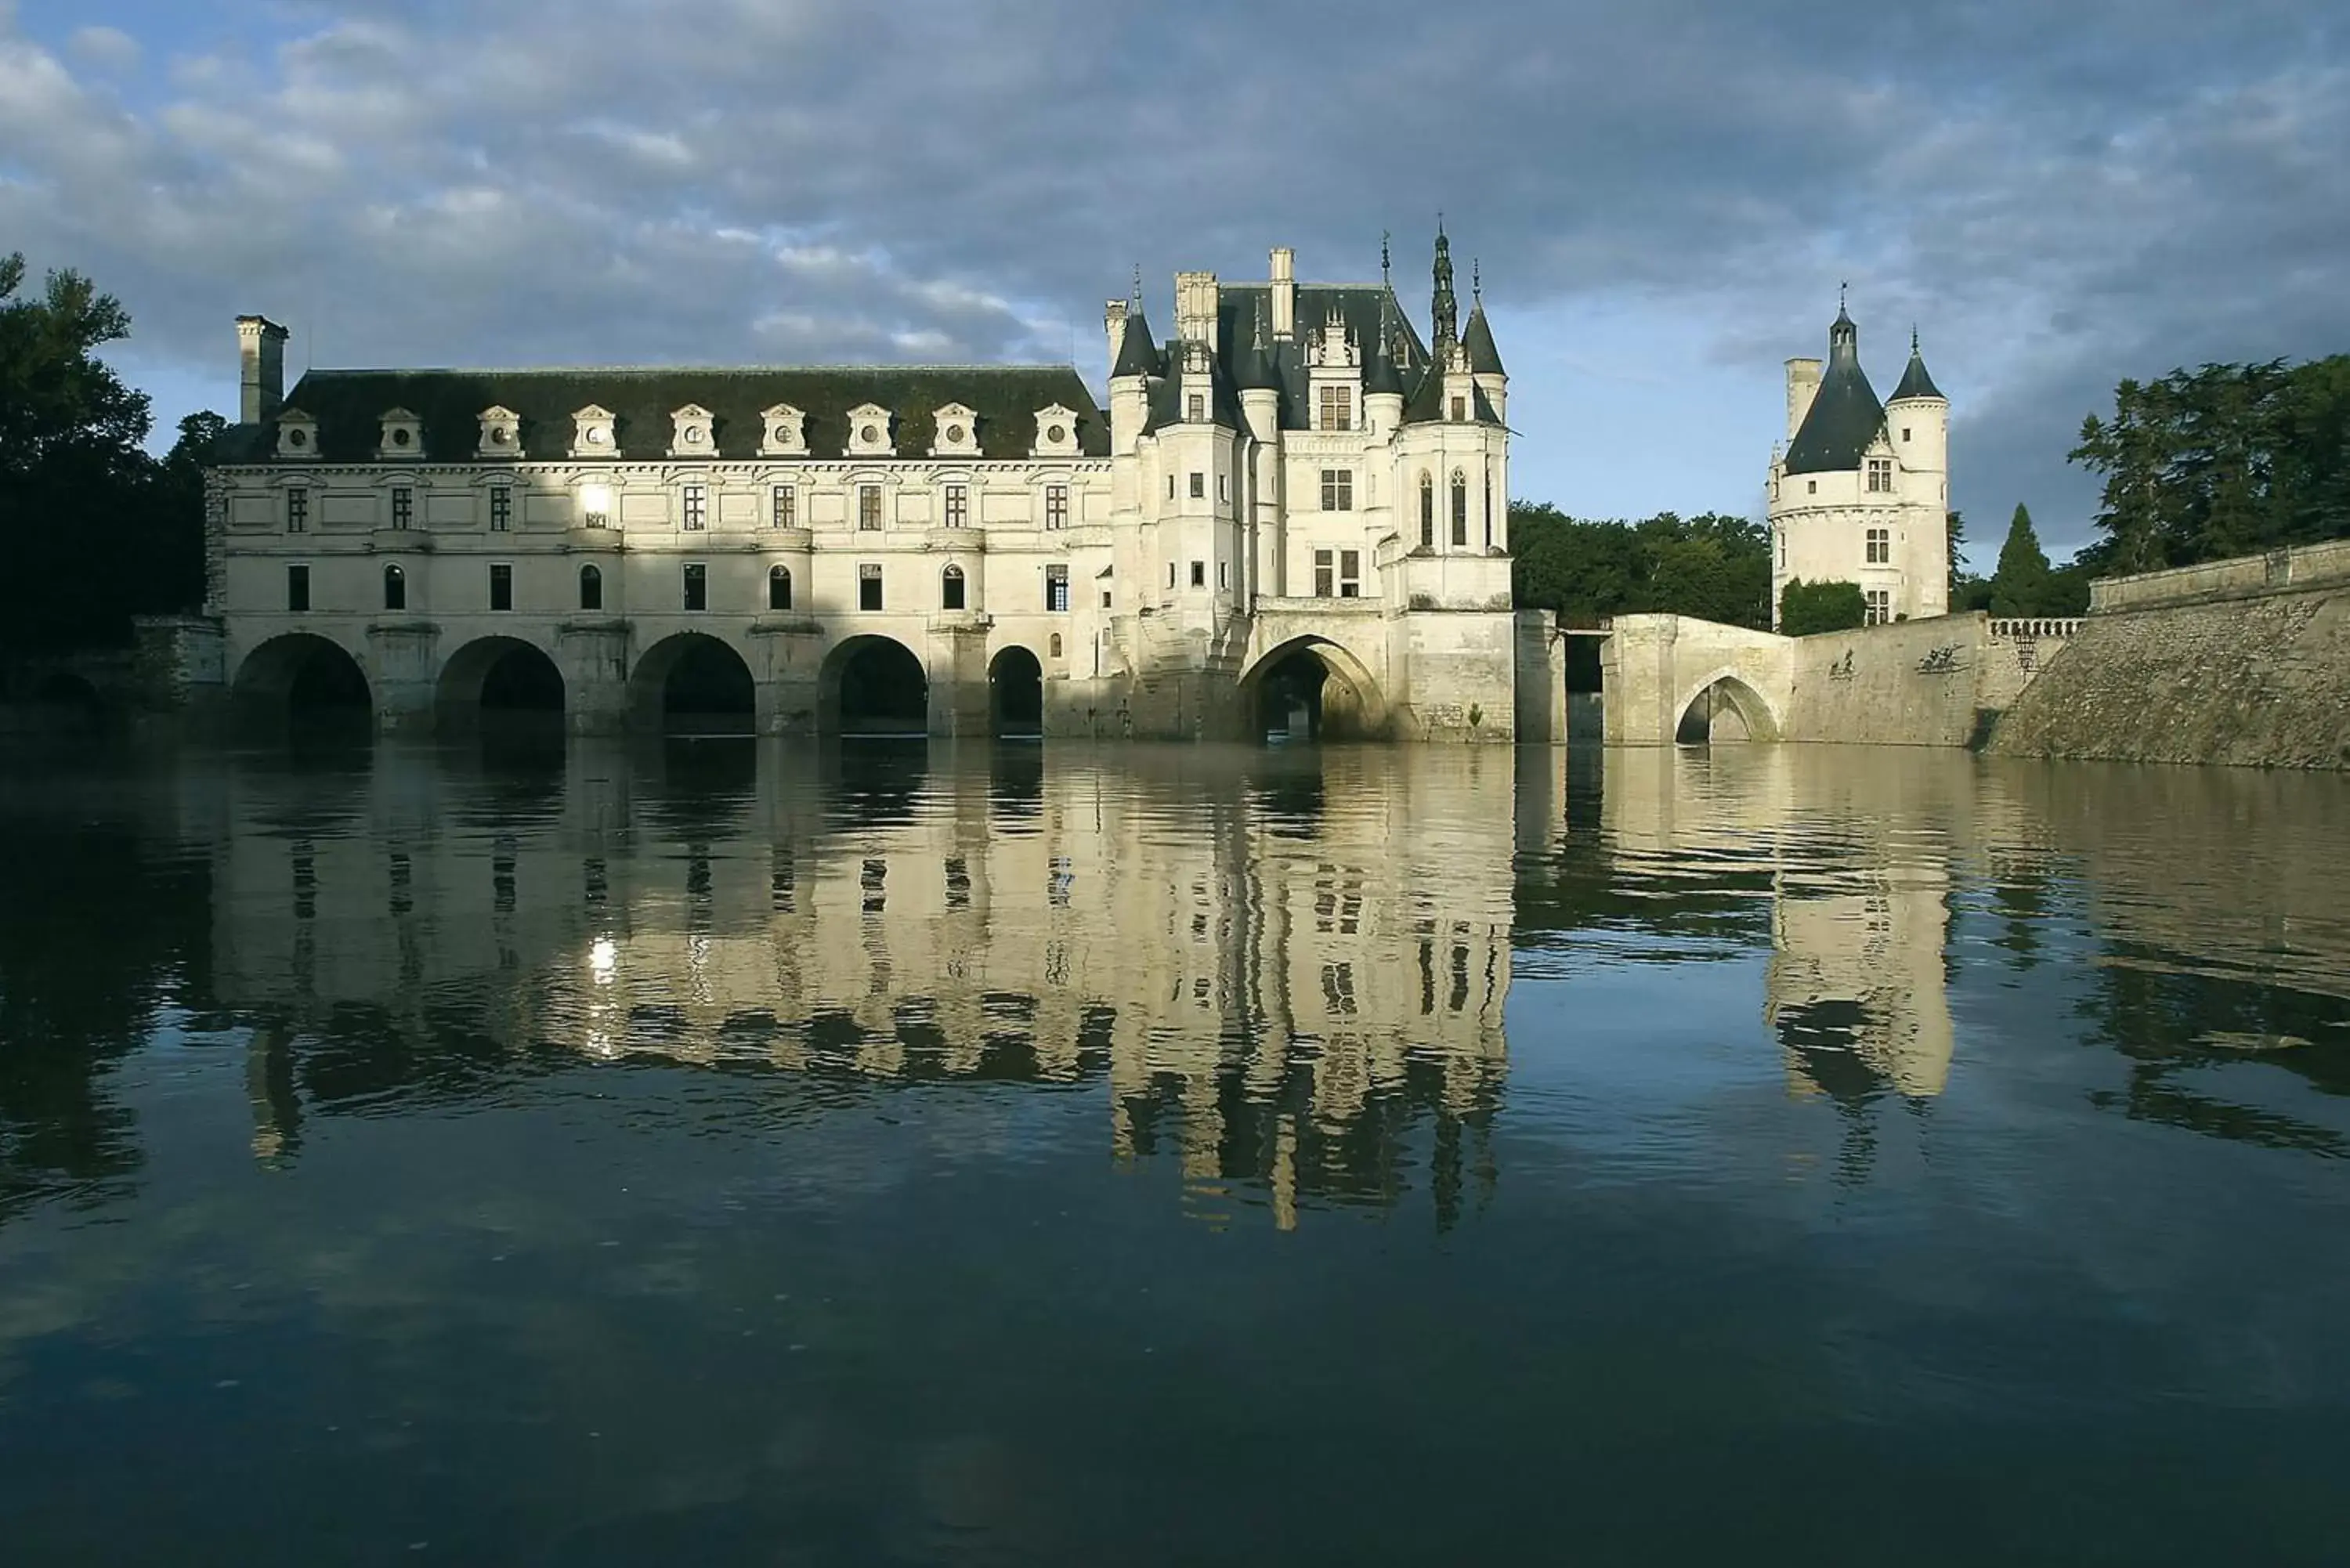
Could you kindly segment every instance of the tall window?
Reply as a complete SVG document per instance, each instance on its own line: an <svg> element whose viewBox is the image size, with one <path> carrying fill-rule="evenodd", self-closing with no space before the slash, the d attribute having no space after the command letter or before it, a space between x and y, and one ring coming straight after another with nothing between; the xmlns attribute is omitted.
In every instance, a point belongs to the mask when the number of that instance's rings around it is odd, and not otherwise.
<svg viewBox="0 0 2350 1568"><path fill-rule="evenodd" d="M1419 543L1422 549L1432 550L1434 546L1434 490L1431 477L1424 472L1419 477Z"/></svg>
<svg viewBox="0 0 2350 1568"><path fill-rule="evenodd" d="M1321 504L1323 511L1351 511L1353 507L1353 472L1347 469L1325 469L1320 472Z"/></svg>
<svg viewBox="0 0 2350 1568"><path fill-rule="evenodd" d="M1450 415L1451 422L1465 422L1467 418L1466 406L1466 398L1455 395L1450 400Z"/></svg>
<svg viewBox="0 0 2350 1568"><path fill-rule="evenodd" d="M858 526L860 530L870 531L881 529L882 524L882 489L879 484L868 483L858 486Z"/></svg>
<svg viewBox="0 0 2350 1568"><path fill-rule="evenodd" d="M1451 544L1457 547L1465 547L1468 542L1467 523L1467 489L1465 473L1456 471L1451 479Z"/></svg>
<svg viewBox="0 0 2350 1568"><path fill-rule="evenodd" d="M1871 626L1887 623L1890 619L1889 591L1882 589L1871 589L1865 592L1865 623Z"/></svg>
<svg viewBox="0 0 2350 1568"><path fill-rule="evenodd" d="M705 564L691 563L681 566L681 603L684 609L690 611L702 611L708 609L708 570Z"/></svg>
<svg viewBox="0 0 2350 1568"><path fill-rule="evenodd" d="M792 608L792 576L787 566L778 564L772 566L768 575L767 603L769 610L786 611Z"/></svg>
<svg viewBox="0 0 2350 1568"><path fill-rule="evenodd" d="M863 611L880 611L883 607L883 589L882 568L879 563L861 563L858 569L858 608Z"/></svg>
<svg viewBox="0 0 2350 1568"><path fill-rule="evenodd" d="M1186 421L1192 423L1206 422L1206 400L1203 393L1188 394L1186 405Z"/></svg>
<svg viewBox="0 0 2350 1568"><path fill-rule="evenodd" d="M1327 549L1319 549L1314 552L1314 595L1317 597L1333 597L1333 570L1334 552Z"/></svg>
<svg viewBox="0 0 2350 1568"><path fill-rule="evenodd" d="M1051 612L1066 612L1069 608L1069 572L1066 565L1048 565L1045 569L1045 608Z"/></svg>
<svg viewBox="0 0 2350 1568"><path fill-rule="evenodd" d="M395 529L406 530L411 526L413 515L413 491L409 486L393 487L391 493L391 526Z"/></svg>
<svg viewBox="0 0 2350 1568"><path fill-rule="evenodd" d="M1205 561L1196 559L1190 562L1190 586L1195 588L1203 588L1206 585Z"/></svg>
<svg viewBox="0 0 2350 1568"><path fill-rule="evenodd" d="M1352 429L1352 389L1344 386L1323 386L1318 392L1318 428L1325 431L1347 431Z"/></svg>
<svg viewBox="0 0 2350 1568"><path fill-rule="evenodd" d="M287 527L288 533L299 533L307 531L308 503L307 487L296 486L286 491Z"/></svg>
<svg viewBox="0 0 2350 1568"><path fill-rule="evenodd" d="M504 532L511 530L512 517L512 489L506 486L494 486L490 493L490 526L492 531Z"/></svg>
<svg viewBox="0 0 2350 1568"><path fill-rule="evenodd" d="M1360 576L1361 552L1356 549L1346 549L1339 552L1338 596L1343 598L1359 598L1361 590Z"/></svg>
<svg viewBox="0 0 2350 1568"><path fill-rule="evenodd" d="M494 611L511 611L514 606L513 583L513 566L507 563L492 564L489 568L489 607Z"/></svg>
<svg viewBox="0 0 2350 1568"><path fill-rule="evenodd" d="M309 567L306 565L292 565L286 568L286 597L288 612L307 613L310 607L310 579Z"/></svg>
<svg viewBox="0 0 2350 1568"><path fill-rule="evenodd" d="M681 494L682 507L681 526L688 530L702 530L707 527L707 486L701 483L690 483L683 486Z"/></svg>
<svg viewBox="0 0 2350 1568"><path fill-rule="evenodd" d="M960 530L968 526L968 497L966 485L957 483L946 485L944 492L943 513L944 526Z"/></svg>
<svg viewBox="0 0 2350 1568"><path fill-rule="evenodd" d="M1490 463L1485 470L1481 492L1484 542L1484 547L1490 552L1493 545L1493 484Z"/></svg>
<svg viewBox="0 0 2350 1568"><path fill-rule="evenodd" d="M1176 587L1177 566L1171 559L1167 566L1167 587L1171 590Z"/></svg>
<svg viewBox="0 0 2350 1568"><path fill-rule="evenodd" d="M964 574L959 566L950 565L942 569L941 602L943 610L962 610L966 607L965 581Z"/></svg>
<svg viewBox="0 0 2350 1568"><path fill-rule="evenodd" d="M794 485L779 484L773 487L771 494L771 514L772 525L777 528L792 528L796 526L796 493Z"/></svg>
<svg viewBox="0 0 2350 1568"><path fill-rule="evenodd" d="M1189 475L1189 497L1194 499L1205 499L1205 476L1202 471L1191 471Z"/></svg>
<svg viewBox="0 0 2350 1568"><path fill-rule="evenodd" d="M580 609L588 611L600 611L603 607L602 579L599 568L592 564L581 566L578 574L578 601Z"/></svg>
<svg viewBox="0 0 2350 1568"><path fill-rule="evenodd" d="M1777 553L1779 568L1784 570L1787 565L1788 552L1787 534L1783 526L1777 533Z"/></svg>
<svg viewBox="0 0 2350 1568"><path fill-rule="evenodd" d="M403 568L395 563L385 566L382 573L383 604L385 610L404 610L406 606L405 577Z"/></svg>
<svg viewBox="0 0 2350 1568"><path fill-rule="evenodd" d="M1066 484L1049 484L1045 492L1045 525L1047 529L1056 530L1067 528L1069 514L1069 492Z"/></svg>
<svg viewBox="0 0 2350 1568"><path fill-rule="evenodd" d="M1867 565L1887 565L1890 561L1889 530L1885 528L1868 528L1866 536L1866 560Z"/></svg>
<svg viewBox="0 0 2350 1568"><path fill-rule="evenodd" d="M1892 462L1890 459L1872 458L1866 461L1866 490L1871 493L1890 493L1893 489Z"/></svg>

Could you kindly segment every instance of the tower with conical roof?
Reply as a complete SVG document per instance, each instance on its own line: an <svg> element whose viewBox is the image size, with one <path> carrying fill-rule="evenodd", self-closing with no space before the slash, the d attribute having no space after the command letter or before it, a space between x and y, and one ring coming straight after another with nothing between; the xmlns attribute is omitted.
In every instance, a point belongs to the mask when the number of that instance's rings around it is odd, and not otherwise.
<svg viewBox="0 0 2350 1568"><path fill-rule="evenodd" d="M1947 402L1927 372L1914 331L1910 360L1890 402L1880 402L1861 364L1857 327L1841 298L1825 361L1796 358L1786 362L1787 443L1774 453L1769 478L1769 511L1773 538L1772 614L1775 627L1789 583L1850 582L1861 587L1870 622L1927 618L1948 613Z"/></svg>

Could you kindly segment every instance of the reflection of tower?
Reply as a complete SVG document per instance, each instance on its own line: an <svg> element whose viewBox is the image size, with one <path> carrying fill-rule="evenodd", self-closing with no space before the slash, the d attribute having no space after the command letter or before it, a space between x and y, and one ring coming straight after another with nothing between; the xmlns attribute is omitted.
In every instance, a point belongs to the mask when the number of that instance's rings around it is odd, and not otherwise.
<svg viewBox="0 0 2350 1568"><path fill-rule="evenodd" d="M1780 897L1774 901L1772 958L1767 971L1765 1014L1789 1054L1790 1079L1798 1089L1846 1099L1868 1098L1888 1087L1910 1098L1939 1095L1947 1080L1954 1042L1942 961L1948 929L1947 873L1939 867L1908 865L1869 873L1866 891L1815 897Z"/></svg>

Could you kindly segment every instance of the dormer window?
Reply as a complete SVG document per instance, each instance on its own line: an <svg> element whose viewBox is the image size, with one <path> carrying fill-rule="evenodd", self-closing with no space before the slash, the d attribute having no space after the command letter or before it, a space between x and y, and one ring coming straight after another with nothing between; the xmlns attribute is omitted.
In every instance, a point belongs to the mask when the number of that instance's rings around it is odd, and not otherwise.
<svg viewBox="0 0 2350 1568"><path fill-rule="evenodd" d="M1186 423L1204 423L1206 419L1206 399L1204 394L1195 392L1186 395Z"/></svg>
<svg viewBox="0 0 2350 1568"><path fill-rule="evenodd" d="M520 458L519 415L501 406L493 406L477 415L479 425L476 455L482 458Z"/></svg>
<svg viewBox="0 0 2350 1568"><path fill-rule="evenodd" d="M317 422L313 417L299 410L289 408L281 412L277 419L278 431L277 454L280 458L314 459L317 456Z"/></svg>
<svg viewBox="0 0 2350 1568"><path fill-rule="evenodd" d="M615 415L599 406L591 404L573 413L575 433L569 455L574 458L610 458L619 456Z"/></svg>
<svg viewBox="0 0 2350 1568"><path fill-rule="evenodd" d="M695 404L690 403L671 412L672 440L668 455L674 457L707 457L715 455L713 417L711 411Z"/></svg>
<svg viewBox="0 0 2350 1568"><path fill-rule="evenodd" d="M418 416L403 408L393 408L380 415L380 432L377 455L379 459L411 460L422 457L422 424Z"/></svg>
<svg viewBox="0 0 2350 1568"><path fill-rule="evenodd" d="M761 411L764 430L761 448L762 456L785 456L806 455L803 411L790 405L780 403Z"/></svg>
<svg viewBox="0 0 2350 1568"><path fill-rule="evenodd" d="M958 403L951 403L933 411L934 437L931 451L932 456L975 456L980 453L976 435L976 410Z"/></svg>
<svg viewBox="0 0 2350 1568"><path fill-rule="evenodd" d="M1346 431L1353 429L1353 406L1352 389L1344 385L1326 384L1317 389L1317 428L1324 431Z"/></svg>
<svg viewBox="0 0 2350 1568"><path fill-rule="evenodd" d="M1450 418L1451 422L1465 422L1467 419L1467 402L1464 396L1455 395L1450 399Z"/></svg>
<svg viewBox="0 0 2350 1568"><path fill-rule="evenodd" d="M1866 488L1869 493L1890 493L1893 489L1893 466L1890 459L1869 458L1866 462Z"/></svg>
<svg viewBox="0 0 2350 1568"><path fill-rule="evenodd" d="M852 409L847 413L848 428L847 452L853 456L894 456L891 414L889 410L876 404L867 403Z"/></svg>
<svg viewBox="0 0 2350 1568"><path fill-rule="evenodd" d="M1076 434L1076 416L1073 410L1056 403L1035 412L1036 434L1034 451L1035 455L1074 455L1079 451Z"/></svg>

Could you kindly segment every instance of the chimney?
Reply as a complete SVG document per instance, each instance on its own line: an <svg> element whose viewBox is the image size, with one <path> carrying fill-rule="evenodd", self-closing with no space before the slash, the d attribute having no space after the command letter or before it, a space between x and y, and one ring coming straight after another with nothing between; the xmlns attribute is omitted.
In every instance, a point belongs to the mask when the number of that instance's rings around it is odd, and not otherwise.
<svg viewBox="0 0 2350 1568"><path fill-rule="evenodd" d="M1275 247L1270 251L1270 267L1273 335L1278 340L1287 340L1295 336L1295 287L1294 277L1294 250L1289 247Z"/></svg>
<svg viewBox="0 0 2350 1568"><path fill-rule="evenodd" d="M1822 361L1816 358L1798 358L1785 360L1785 377L1787 423L1786 438L1791 442L1797 434L1817 392L1822 379Z"/></svg>
<svg viewBox="0 0 2350 1568"><path fill-rule="evenodd" d="M1211 354L1218 350L1218 311L1219 291L1216 275L1211 271L1181 272L1177 275L1177 335L1187 341L1204 344Z"/></svg>
<svg viewBox="0 0 2350 1568"><path fill-rule="evenodd" d="M1122 349L1129 306L1128 300L1116 299L1106 302L1105 321L1108 349L1108 364L1114 367Z"/></svg>
<svg viewBox="0 0 2350 1568"><path fill-rule="evenodd" d="M255 425L275 418L284 405L284 345L288 336L288 330L261 316L240 316L236 321L240 351L240 423Z"/></svg>

